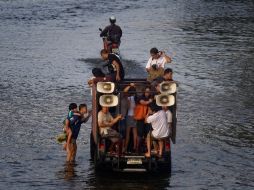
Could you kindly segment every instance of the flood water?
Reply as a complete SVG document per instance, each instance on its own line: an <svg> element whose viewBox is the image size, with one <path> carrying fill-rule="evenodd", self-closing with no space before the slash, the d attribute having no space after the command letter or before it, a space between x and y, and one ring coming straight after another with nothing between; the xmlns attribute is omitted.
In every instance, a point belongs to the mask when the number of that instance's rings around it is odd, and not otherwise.
<svg viewBox="0 0 254 190"><path fill-rule="evenodd" d="M93 1L88 0L0 0L0 104L1 110L0 119L1 123L0 138L0 189L160 189L254 189L254 2L250 0L241 1L237 0L174 0L170 1L164 0ZM149 56L149 49L155 46L173 56L173 64L169 65L174 71L174 79L179 82L178 97L178 112L177 143L172 148L172 175L158 174L154 175L140 174L95 174L93 165L89 159L89 143L90 121L82 127L78 140L78 152L76 165L65 165L65 153L60 145L56 143L55 136L61 132L61 124L68 111L68 104L72 102L91 104L90 92L86 82L90 75L91 68L100 66L99 52L102 47L102 41L99 37L98 28L108 24L108 17L114 14L117 18L117 22L123 29L121 52L128 77L146 76L145 66Z"/></svg>

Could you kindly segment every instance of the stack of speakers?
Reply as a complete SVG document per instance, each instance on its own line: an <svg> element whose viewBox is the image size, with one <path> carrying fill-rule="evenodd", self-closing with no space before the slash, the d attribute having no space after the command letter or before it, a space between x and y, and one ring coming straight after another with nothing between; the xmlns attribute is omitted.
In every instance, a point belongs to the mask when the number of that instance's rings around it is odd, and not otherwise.
<svg viewBox="0 0 254 190"><path fill-rule="evenodd" d="M171 106L175 104L175 98L174 94L176 93L177 86L175 82L162 82L160 85L160 90L161 94L160 95L156 95L155 100L156 98L156 104L159 106L167 106L167 107Z"/></svg>
<svg viewBox="0 0 254 190"><path fill-rule="evenodd" d="M111 82L98 82L97 85L97 91L101 93L102 94L99 99L99 104L104 107L113 107L117 106L119 101L117 96L113 94L113 93L115 89L115 84Z"/></svg>

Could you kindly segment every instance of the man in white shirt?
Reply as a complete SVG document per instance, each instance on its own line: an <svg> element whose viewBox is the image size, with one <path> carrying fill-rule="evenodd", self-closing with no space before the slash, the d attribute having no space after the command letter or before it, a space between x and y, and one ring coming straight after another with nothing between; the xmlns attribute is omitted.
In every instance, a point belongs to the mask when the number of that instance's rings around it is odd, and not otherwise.
<svg viewBox="0 0 254 190"><path fill-rule="evenodd" d="M149 70L151 70L153 65L156 65L158 69L159 68L163 68L163 70L166 63L170 63L171 61L171 57L169 57L169 56L164 53L166 52L158 51L158 49L154 47L154 48L151 49L150 52L151 57L149 59L146 66L146 69L149 73Z"/></svg>
<svg viewBox="0 0 254 190"><path fill-rule="evenodd" d="M161 157L162 155L163 148L164 144L164 139L168 137L170 133L170 131L168 125L167 116L165 111L154 103L151 105L151 109L152 115L148 116L147 115L146 122L151 124L153 129L152 133L150 131L149 134L147 136L147 150L149 150L145 154L146 157L150 157L151 155L151 137L158 140L159 146L159 152L158 156Z"/></svg>
<svg viewBox="0 0 254 190"><path fill-rule="evenodd" d="M164 106L162 107L163 109L166 113L167 118L167 122L169 129L169 136L173 135L172 134L172 123L173 117L172 113L167 106Z"/></svg>
<svg viewBox="0 0 254 190"><path fill-rule="evenodd" d="M163 76L165 64L171 62L171 57L170 57L164 53L166 52L157 51L159 50L157 48L153 48L150 50L150 54L151 56L148 61L146 67L146 69L149 75L148 80L151 81L156 78L159 77Z"/></svg>

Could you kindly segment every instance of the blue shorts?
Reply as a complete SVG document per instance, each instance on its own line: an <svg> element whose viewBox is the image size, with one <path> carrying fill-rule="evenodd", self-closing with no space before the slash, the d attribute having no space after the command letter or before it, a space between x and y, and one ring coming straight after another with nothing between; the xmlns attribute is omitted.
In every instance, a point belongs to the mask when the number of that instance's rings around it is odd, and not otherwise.
<svg viewBox="0 0 254 190"><path fill-rule="evenodd" d="M120 120L119 125L119 132L123 140L124 138L125 140L126 134L126 128L127 128L126 124L127 126L126 121L126 117L123 118L125 119Z"/></svg>
<svg viewBox="0 0 254 190"><path fill-rule="evenodd" d="M136 124L136 120L132 117L134 116L127 116L127 126L132 128L137 127Z"/></svg>

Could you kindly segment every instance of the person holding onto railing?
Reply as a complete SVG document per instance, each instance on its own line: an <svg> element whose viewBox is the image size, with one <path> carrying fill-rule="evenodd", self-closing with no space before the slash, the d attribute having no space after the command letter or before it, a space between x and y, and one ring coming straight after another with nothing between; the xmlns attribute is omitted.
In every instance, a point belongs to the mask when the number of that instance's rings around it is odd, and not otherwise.
<svg viewBox="0 0 254 190"><path fill-rule="evenodd" d="M127 151L128 149L130 137L131 130L133 133L133 146L131 149L134 151L132 152L136 152L137 150L138 137L137 132L136 120L134 118L134 111L136 104L136 98L137 98L136 94L136 90L135 85L134 83L130 83L129 85L124 88L124 92L127 93L128 93L128 106L127 123L126 138L125 142L125 146L124 150Z"/></svg>
<svg viewBox="0 0 254 190"><path fill-rule="evenodd" d="M147 136L147 151L145 154L146 157L151 157L151 144L152 140L158 140L159 148L159 153L155 148L155 151L158 155L158 157L162 157L164 142L165 138L168 138L170 131L168 125L166 112L159 106L154 102L153 102L150 107L150 111L146 118L146 122L151 124L153 130L149 132L149 133Z"/></svg>
<svg viewBox="0 0 254 190"><path fill-rule="evenodd" d="M115 130L111 128L116 124L116 123L122 119L122 115L117 115L114 119L112 116L109 111L109 107L102 106L101 112L100 110L98 113L98 125L100 129L100 133L101 137L110 139L112 143L111 144L109 150L112 154L113 150L115 144L116 145L118 143L120 144L120 134ZM118 146L121 147L120 145Z"/></svg>
<svg viewBox="0 0 254 190"><path fill-rule="evenodd" d="M145 124L145 118L148 112L149 105L153 102L153 98L151 92L151 88L150 86L146 86L141 96L138 96L136 106L134 112L134 118L135 118L137 122L136 122L138 134L138 143L137 148L138 146L138 152L141 152L143 137L145 137L146 138L148 131L149 133L147 124Z"/></svg>

